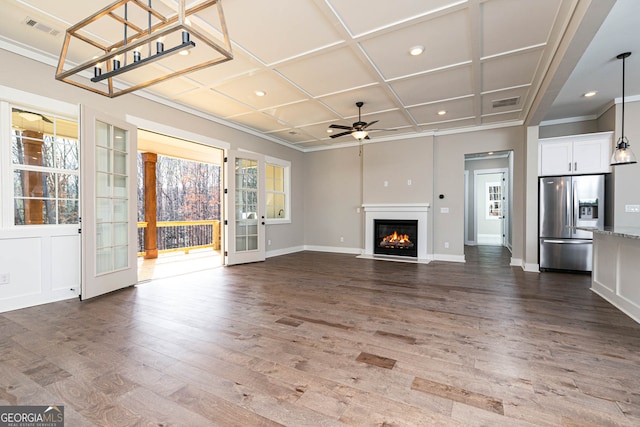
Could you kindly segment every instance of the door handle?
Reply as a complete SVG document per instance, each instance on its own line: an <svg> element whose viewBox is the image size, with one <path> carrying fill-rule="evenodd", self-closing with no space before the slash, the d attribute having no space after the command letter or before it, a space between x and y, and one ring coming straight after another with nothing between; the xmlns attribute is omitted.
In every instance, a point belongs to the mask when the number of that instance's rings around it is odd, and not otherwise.
<svg viewBox="0 0 640 427"><path fill-rule="evenodd" d="M555 240L543 239L542 242L543 244L546 243L569 244L575 245L578 244L592 244L592 240L568 240L570 239L564 240Z"/></svg>

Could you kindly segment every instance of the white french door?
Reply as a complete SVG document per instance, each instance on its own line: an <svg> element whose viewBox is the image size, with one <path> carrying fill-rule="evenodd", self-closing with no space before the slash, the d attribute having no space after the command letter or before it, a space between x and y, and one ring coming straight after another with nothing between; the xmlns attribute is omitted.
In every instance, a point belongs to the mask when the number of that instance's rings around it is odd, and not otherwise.
<svg viewBox="0 0 640 427"><path fill-rule="evenodd" d="M265 260L265 164L264 157L258 154L233 151L229 151L225 169L227 189L226 200L227 212L225 250L225 264L230 265L262 261Z"/></svg>
<svg viewBox="0 0 640 427"><path fill-rule="evenodd" d="M135 126L82 106L81 113L81 160L82 194L81 198L82 272L81 299L87 299L136 284L137 280L137 199L136 195L137 169L137 131Z"/></svg>

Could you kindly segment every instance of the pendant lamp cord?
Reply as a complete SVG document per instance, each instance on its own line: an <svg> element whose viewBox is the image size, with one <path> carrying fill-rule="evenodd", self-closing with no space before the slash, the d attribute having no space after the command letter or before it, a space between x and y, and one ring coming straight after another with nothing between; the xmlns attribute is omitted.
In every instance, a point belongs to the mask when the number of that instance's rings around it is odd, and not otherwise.
<svg viewBox="0 0 640 427"><path fill-rule="evenodd" d="M626 55L623 55L622 60L623 60L622 75L622 110L621 131L621 136L622 140L621 140L624 144L625 135L624 131L625 109L625 67Z"/></svg>

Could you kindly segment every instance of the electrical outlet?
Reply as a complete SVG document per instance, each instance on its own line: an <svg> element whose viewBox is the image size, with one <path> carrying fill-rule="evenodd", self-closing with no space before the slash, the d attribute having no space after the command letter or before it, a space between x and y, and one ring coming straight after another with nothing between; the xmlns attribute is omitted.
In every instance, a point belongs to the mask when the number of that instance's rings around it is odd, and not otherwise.
<svg viewBox="0 0 640 427"><path fill-rule="evenodd" d="M444 242L444 248L447 249L449 248L449 242Z"/></svg>
<svg viewBox="0 0 640 427"><path fill-rule="evenodd" d="M638 213L640 213L640 205L625 205L625 212Z"/></svg>
<svg viewBox="0 0 640 427"><path fill-rule="evenodd" d="M344 242L344 238L342 235L340 238L340 242Z"/></svg>
<svg viewBox="0 0 640 427"><path fill-rule="evenodd" d="M407 180L407 185L410 186L412 185L412 180L410 179Z"/></svg>
<svg viewBox="0 0 640 427"><path fill-rule="evenodd" d="M8 273L0 273L0 285L5 285L10 283L10 274Z"/></svg>
<svg viewBox="0 0 640 427"><path fill-rule="evenodd" d="M383 187L388 187L389 183L389 182L385 180L383 184L385 186Z"/></svg>
<svg viewBox="0 0 640 427"><path fill-rule="evenodd" d="M270 238L267 242L268 246L272 245L271 244L271 242Z"/></svg>

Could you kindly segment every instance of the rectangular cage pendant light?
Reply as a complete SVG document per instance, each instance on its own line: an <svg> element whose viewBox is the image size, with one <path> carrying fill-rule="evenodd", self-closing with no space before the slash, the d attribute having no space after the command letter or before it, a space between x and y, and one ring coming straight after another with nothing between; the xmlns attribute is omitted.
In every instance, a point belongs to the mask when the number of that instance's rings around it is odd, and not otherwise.
<svg viewBox="0 0 640 427"><path fill-rule="evenodd" d="M172 0L119 0L67 29L56 72L56 79L111 98L142 89L165 80L229 61L234 58L220 0Z"/></svg>

